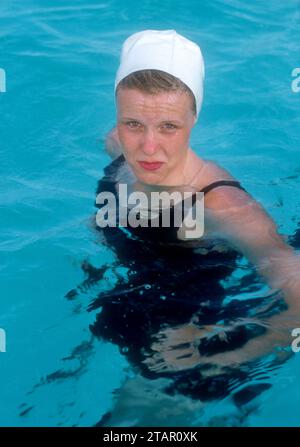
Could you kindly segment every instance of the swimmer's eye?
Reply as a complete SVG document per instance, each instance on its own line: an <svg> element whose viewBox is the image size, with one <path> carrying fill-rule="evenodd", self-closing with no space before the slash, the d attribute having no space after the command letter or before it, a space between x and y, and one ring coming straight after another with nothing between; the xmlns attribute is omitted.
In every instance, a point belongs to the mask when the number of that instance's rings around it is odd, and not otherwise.
<svg viewBox="0 0 300 447"><path fill-rule="evenodd" d="M177 126L171 123L164 123L162 127L163 127L163 129L169 130L173 130L177 129Z"/></svg>
<svg viewBox="0 0 300 447"><path fill-rule="evenodd" d="M140 123L139 123L136 121L128 121L127 123L126 121L126 126L127 126L131 129L135 129L140 127L141 126Z"/></svg>

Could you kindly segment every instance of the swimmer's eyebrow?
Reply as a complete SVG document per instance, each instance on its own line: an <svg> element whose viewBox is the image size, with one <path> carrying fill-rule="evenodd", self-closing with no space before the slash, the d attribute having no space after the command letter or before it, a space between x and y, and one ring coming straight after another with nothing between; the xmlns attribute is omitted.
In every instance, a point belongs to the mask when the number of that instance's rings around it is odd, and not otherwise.
<svg viewBox="0 0 300 447"><path fill-rule="evenodd" d="M126 121L124 120L128 121L126 120L130 121L128 120L133 121L140 121L140 120L136 118L128 117L124 116L126 117L122 117L121 120L122 121Z"/></svg>
<svg viewBox="0 0 300 447"><path fill-rule="evenodd" d="M180 121L172 119L168 119L170 120L164 120L159 123L161 124L170 123L180 125L184 124ZM143 123L140 119L129 117L122 117L121 119L122 123L124 121L134 121L139 122L143 124Z"/></svg>
<svg viewBox="0 0 300 447"><path fill-rule="evenodd" d="M180 125L182 125L182 122L177 120L169 119L170 120L165 120L160 123L170 123Z"/></svg>

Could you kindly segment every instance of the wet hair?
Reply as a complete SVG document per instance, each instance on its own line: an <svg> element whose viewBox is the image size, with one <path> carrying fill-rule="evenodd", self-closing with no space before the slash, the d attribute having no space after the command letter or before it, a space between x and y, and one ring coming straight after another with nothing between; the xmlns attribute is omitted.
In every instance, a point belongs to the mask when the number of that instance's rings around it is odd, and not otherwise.
<svg viewBox="0 0 300 447"><path fill-rule="evenodd" d="M152 69L146 69L134 72L130 74L121 80L118 85L116 91L116 95L120 88L136 89L142 92L150 94L157 94L163 92L168 92L181 91L188 94L191 99L193 115L194 113L195 117L197 113L196 108L196 103L194 95L190 88L179 79L172 75L166 72L160 70Z"/></svg>

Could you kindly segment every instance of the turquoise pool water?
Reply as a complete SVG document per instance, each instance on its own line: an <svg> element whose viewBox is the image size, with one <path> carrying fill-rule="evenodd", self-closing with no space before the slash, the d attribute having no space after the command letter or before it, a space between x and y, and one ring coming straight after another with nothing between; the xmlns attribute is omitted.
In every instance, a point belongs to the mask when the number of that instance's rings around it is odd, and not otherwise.
<svg viewBox="0 0 300 447"><path fill-rule="evenodd" d="M299 225L300 127L300 94L292 91L292 70L300 65L300 0L246 3L238 0L195 1L184 2L147 0L113 1L73 1L2 0L0 4L0 67L6 72L6 93L0 93L1 213L0 272L1 278L0 327L6 331L6 352L0 352L0 426L54 426L93 425L114 406L114 390L124 387L130 395L130 383L135 380L135 373L116 345L94 338L88 326L94 323L96 311L87 312L88 305L101 288L109 288L117 279L109 270L103 281L82 292L77 300L66 300L65 295L84 280L81 265L84 259L99 267L114 260L113 253L98 242L90 227L90 219L93 214L96 184L109 160L103 149L104 135L115 123L113 87L121 44L129 34L144 29L174 29L201 45L206 63L205 99L199 122L193 132L191 145L200 155L217 161L233 173L275 219L283 233L291 235ZM300 368L300 356L296 355L278 369L265 369L263 361L253 375L253 383L267 382L272 385L244 410L236 410L229 397L210 402L202 409L186 399L182 402L182 414L178 420L191 425L300 425L298 413ZM155 409L152 401L139 402L136 390L136 412L131 404L130 418L120 403L116 411L118 424L138 424L141 407L149 421ZM157 404L169 408L175 402L162 398ZM232 389L242 389L243 384L233 383ZM180 423L170 414L169 423Z"/></svg>

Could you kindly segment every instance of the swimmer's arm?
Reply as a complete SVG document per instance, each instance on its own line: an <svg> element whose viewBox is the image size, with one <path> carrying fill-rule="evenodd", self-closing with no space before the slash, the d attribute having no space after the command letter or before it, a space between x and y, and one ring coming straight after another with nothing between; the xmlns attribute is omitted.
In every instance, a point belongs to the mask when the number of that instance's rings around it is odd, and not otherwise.
<svg viewBox="0 0 300 447"><path fill-rule="evenodd" d="M231 353L218 354L219 360L221 358L230 364L232 357L239 358L239 362L247 361L273 351L277 347L291 346L293 339L291 332L293 328L300 327L300 258L278 232L275 223L262 207L243 191L235 191L231 193L226 192L218 204L214 203L211 209L207 212L213 214L217 223L215 228L239 251L255 266L259 274L272 289L280 290L287 306L287 310L259 321L269 329L265 334L251 339L243 348L236 350Z"/></svg>
<svg viewBox="0 0 300 447"><path fill-rule="evenodd" d="M300 312L300 258L291 247L287 244L282 236L278 232L275 222L259 204L242 191L238 191L239 198L235 192L232 198L228 197L223 200L222 207L213 211L219 231L228 241L232 245L239 251L256 267L258 272L271 288L279 289L285 292L287 304Z"/></svg>
<svg viewBox="0 0 300 447"><path fill-rule="evenodd" d="M121 155L122 153L121 143L120 142L117 129L115 126L106 136L105 139L105 149L108 154L114 159Z"/></svg>
<svg viewBox="0 0 300 447"><path fill-rule="evenodd" d="M285 350L278 351L278 348L290 347L294 339L291 333L292 329L300 326L300 260L293 250L278 233L274 222L256 201L241 190L222 188L224 192L216 194L208 194L205 200L205 217L209 227L209 231L217 237L226 238L230 244L247 257L256 268L258 272L271 288L281 289L283 298L288 306L287 310L269 317L264 317L260 314L254 317L238 319L229 324L219 324L208 326L201 326L192 322L162 331L159 341L151 346L155 354L145 362L151 370L160 371L179 371L202 365L206 367L201 374L213 375L221 372L224 367L238 367L242 364L255 360L271 353L276 353L276 360L284 359L292 353ZM202 339L206 340L219 333L223 338L238 327L253 323L265 327L265 332L252 338L240 347L210 355L200 354L198 346Z"/></svg>

